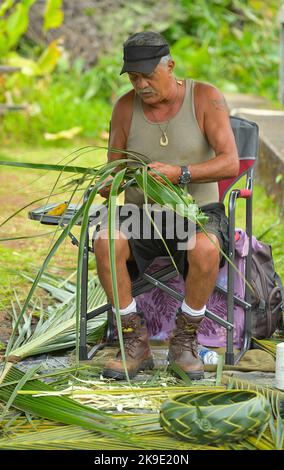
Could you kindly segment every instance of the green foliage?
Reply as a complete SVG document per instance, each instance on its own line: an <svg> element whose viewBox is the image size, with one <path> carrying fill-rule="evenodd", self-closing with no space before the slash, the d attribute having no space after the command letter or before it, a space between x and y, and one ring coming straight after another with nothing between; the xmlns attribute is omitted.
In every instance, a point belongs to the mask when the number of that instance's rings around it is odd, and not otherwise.
<svg viewBox="0 0 284 470"><path fill-rule="evenodd" d="M0 399L5 402L6 406L0 420L2 420L7 407L13 403L16 408L26 411L32 414L53 419L66 424L76 424L87 429L100 431L108 435L113 436L123 437L122 429L124 425L119 423L113 418L105 413L83 405L67 397L58 397L54 400L43 396L39 397L35 400L25 395L16 394L19 389L26 390L31 386L38 392L50 391L54 388L37 379L30 382L31 374L35 374L35 370L29 370L26 374L13 367L7 374L0 388ZM8 383L15 380L18 382L15 388ZM128 433L124 431L124 436L127 442Z"/></svg>
<svg viewBox="0 0 284 470"><path fill-rule="evenodd" d="M119 77L119 73L121 68L121 53L117 53L112 56L108 55L102 56L95 67L93 67L84 73L80 77L76 68L76 64L73 68L74 72L77 73L77 79L80 78L80 82L79 85L82 99L88 101L94 98L102 98L108 103L112 103L117 97L130 90L131 86L126 76Z"/></svg>
<svg viewBox="0 0 284 470"><path fill-rule="evenodd" d="M30 143L46 144L44 137L45 132L54 133L77 126L81 126L84 130L84 136L90 138L99 137L102 131L106 129L107 123L110 116L111 110L110 104L102 98L96 96L88 96L88 86L84 86L75 72L67 73L63 73L44 77L38 80L34 77L25 76L22 74L18 74L11 78L9 84L9 89L18 90L19 98L19 102L24 102L28 103L28 107L26 111L21 113L11 113L4 118L3 122L3 126L0 132L1 137L12 141L17 140L24 141Z"/></svg>
<svg viewBox="0 0 284 470"><path fill-rule="evenodd" d="M29 10L33 3L35 3L35 0L23 0L15 5L15 7L11 13L7 17L7 12L13 7L15 2L10 0L6 0L3 4L0 10L0 54L1 58L6 55L8 51L12 49L18 42L21 37L26 30L28 26L28 20Z"/></svg>
<svg viewBox="0 0 284 470"><path fill-rule="evenodd" d="M54 40L42 53L39 58L29 58L23 57L14 51L20 40L27 29L28 25L30 8L35 2L35 0L22 0L16 3L14 1L6 0L0 8L0 52L1 60L7 64L21 68L21 72L16 74L7 80L1 77L0 86L0 100L5 103L7 99L15 103L30 103L31 95L37 86L37 82L36 77L49 75L54 69L61 54L60 43L60 39ZM44 26L46 30L52 27L59 27L64 17L60 9L62 1L58 0L47 0L44 16ZM19 115L19 121L12 119L11 122L7 118L8 126L6 129L6 121L4 118L3 134L6 138L9 133L9 128L13 129L18 128L21 132L23 122L32 115L35 115L35 109L39 110L34 102L32 109L27 110L27 115ZM31 129L29 129L29 136L31 136ZM21 139L25 139L25 134Z"/></svg>
<svg viewBox="0 0 284 470"><path fill-rule="evenodd" d="M81 137L95 139L101 136L102 131L107 131L112 105L117 98L131 88L126 76L119 77L122 60L122 43L129 33L143 29L160 31L169 40L172 54L176 62L176 75L180 77L189 77L209 82L217 86L224 92L242 92L262 95L276 101L278 92L279 26L277 22L278 0L267 2L263 0L213 0L209 2L205 0L167 0L164 5L170 19L165 20L164 14L153 25L150 13L150 3L155 10L156 6L150 2L122 2L121 8L116 11L105 14L103 22L96 25L103 37L112 29L112 43L102 50L97 64L87 71L83 59L79 56L72 65L65 50L61 56L53 59L58 52L50 50L51 69L46 69L44 79L37 80L33 75L44 74L42 70L38 73L38 67L46 61L44 57L37 61L21 62L23 72L7 79L6 87L14 103L28 103L27 112L14 114L10 113L5 116L0 136L7 141L19 140L31 143L47 144L43 133L57 133L78 126L82 128ZM45 17L45 28L60 24L60 0L48 0L46 4ZM22 48L30 58L35 58L37 47L28 49ZM6 1L2 6L0 12L5 12L6 7L15 3ZM91 8L84 13L89 16L96 15L96 10ZM23 1L19 4L27 6L30 2ZM0 50L1 46L1 24L0 24ZM56 70L49 76L56 64ZM117 23L121 27L116 31ZM60 140L60 146L65 140ZM12 65L19 63L14 61Z"/></svg>
<svg viewBox="0 0 284 470"><path fill-rule="evenodd" d="M235 0L213 0L209 2L202 0L197 2L189 0L180 0L185 12L183 20L169 28L165 33L168 39L173 42L172 53L177 63L177 72L179 76L186 76L210 82L220 87L223 91L234 92L243 92L263 95L271 99L277 100L279 51L279 28L276 17L279 6L279 1L275 0L269 2L250 0L243 1Z"/></svg>
<svg viewBox="0 0 284 470"><path fill-rule="evenodd" d="M46 31L52 28L58 28L62 23L64 15L62 9L61 10L62 4L62 0L47 0L44 15L44 30Z"/></svg>
<svg viewBox="0 0 284 470"><path fill-rule="evenodd" d="M18 331L16 337L13 342L9 341L6 352L10 355L17 356L22 358L63 349L67 349L74 346L76 338L75 329L75 311L76 289L74 283L70 281L76 272L71 274L68 279L47 272L42 278L42 283L39 284L45 291L50 293L48 309L44 309L41 302L34 302L32 312L24 316L23 320L17 327ZM88 303L89 309L93 309L98 306L106 303L106 297L105 293L97 279L93 277L88 281ZM106 315L93 319L88 324L88 340L95 343L100 341L104 333L105 327ZM21 304L15 295L15 300L12 304L13 328L18 322L18 312L21 308ZM35 328L32 329L33 319L36 316L40 318ZM22 276L32 281L34 280L22 272ZM51 299L55 299L59 302L53 305Z"/></svg>
<svg viewBox="0 0 284 470"><path fill-rule="evenodd" d="M6 115L3 121L3 127L0 131L0 137L11 140L18 139L30 143L48 144L43 135L47 132L54 133L77 126L83 127L83 136L92 139L100 137L102 132L108 130L108 123L110 118L112 105L115 98L131 88L125 76L119 79L120 59L117 54L115 57L107 56L103 57L96 66L84 72L83 68L84 64L79 58L70 66L64 56L58 61L57 72L39 79L33 74L16 73L7 80L6 87L15 98L15 102L21 102L28 103L27 111L20 113Z"/></svg>
<svg viewBox="0 0 284 470"><path fill-rule="evenodd" d="M15 0L6 0L0 7L0 49L1 59L3 60L11 50L15 48L26 31L28 27L29 19L29 10L36 0L21 0L16 3ZM62 24L63 18L63 13L61 9L62 4L62 0L46 0L44 16L44 30L46 31L51 28L57 28Z"/></svg>
<svg viewBox="0 0 284 470"><path fill-rule="evenodd" d="M7 11L7 10L11 8L15 2L15 0L5 0L1 6L0 7L0 17L4 15Z"/></svg>

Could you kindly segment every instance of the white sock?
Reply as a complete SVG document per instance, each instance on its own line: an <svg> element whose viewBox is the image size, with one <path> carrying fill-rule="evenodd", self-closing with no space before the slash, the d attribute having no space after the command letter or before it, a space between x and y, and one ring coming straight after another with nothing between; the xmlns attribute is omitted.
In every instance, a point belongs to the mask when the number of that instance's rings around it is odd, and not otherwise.
<svg viewBox="0 0 284 470"><path fill-rule="evenodd" d="M136 300L133 298L131 303L125 308L123 309L119 309L119 311L120 315L128 315L126 314L137 312L137 309ZM115 313L115 309L113 306L112 309L113 313Z"/></svg>
<svg viewBox="0 0 284 470"><path fill-rule="evenodd" d="M186 304L185 300L183 300L181 307L182 312L186 313L192 316L202 316L205 314L206 306L205 304L200 310L196 310L192 308Z"/></svg>

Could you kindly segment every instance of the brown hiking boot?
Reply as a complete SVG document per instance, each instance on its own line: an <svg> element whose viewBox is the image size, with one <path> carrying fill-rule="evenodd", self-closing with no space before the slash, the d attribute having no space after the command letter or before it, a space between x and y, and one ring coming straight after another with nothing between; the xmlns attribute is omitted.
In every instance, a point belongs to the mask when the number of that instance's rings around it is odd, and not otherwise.
<svg viewBox="0 0 284 470"><path fill-rule="evenodd" d="M201 322L204 317L193 317L183 312L179 308L176 319L176 327L173 332L172 336L170 340L168 358L169 364L176 363L187 375L192 380L199 380L204 378L204 366L198 355L197 346L197 331Z"/></svg>
<svg viewBox="0 0 284 470"><path fill-rule="evenodd" d="M138 372L147 368L153 369L154 365L153 359L151 354L146 324L142 311L121 316L122 327L127 369L129 378L133 378ZM114 378L118 380L126 379L126 376L120 351L119 350L115 358L108 361L102 373L104 377Z"/></svg>

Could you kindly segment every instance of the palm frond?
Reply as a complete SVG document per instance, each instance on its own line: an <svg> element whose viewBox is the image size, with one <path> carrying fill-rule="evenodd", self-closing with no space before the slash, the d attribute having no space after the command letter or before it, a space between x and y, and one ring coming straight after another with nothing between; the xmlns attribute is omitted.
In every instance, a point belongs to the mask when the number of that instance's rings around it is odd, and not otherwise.
<svg viewBox="0 0 284 470"><path fill-rule="evenodd" d="M228 443L221 442L217 445L186 442L169 435L162 430L159 421L159 415L155 410L167 399L173 399L178 393L186 397L197 393L207 395L209 390L216 392L224 391L224 386L220 387L200 385L196 384L188 387L177 385L166 387L150 387L142 384L131 387L118 383L103 383L94 380L90 381L86 380L84 383L90 394L93 393L93 399L88 403L89 407L97 410L99 405L104 410L113 410L109 417L116 420L117 426L123 425L126 435L131 435L130 439L123 438L88 429L84 427L72 424L63 426L57 421L40 420L35 417L30 420L20 416L7 416L3 421L3 436L0 440L0 449L93 449L118 450L122 449L175 450L271 450L276 448L274 440L269 427L265 429L261 436L251 436L238 442ZM34 382L31 378L22 392L28 393L33 389L32 394L50 394L50 397L37 397L29 395L18 395L22 398L33 398L34 402L43 398L53 400L64 397L52 396L52 390L38 390L38 387L34 387ZM150 402L155 406L150 405L147 411L137 410L137 396ZM131 403L135 410L117 412L117 404L121 403ZM85 398L79 395L80 389L75 386L73 396L76 401L84 402Z"/></svg>
<svg viewBox="0 0 284 470"><path fill-rule="evenodd" d="M35 432L25 432L15 435L11 438L8 437L0 439L0 449L13 450L13 449L22 450L28 449L35 450L56 450L54 449L67 450L71 449L80 450L137 450L141 449L156 450L185 450L189 449L204 450L214 450L214 447L204 446L190 446L178 440L165 435L164 431L152 431L142 432L142 428L133 442L126 442L122 439L111 437L105 437L101 434L89 431L76 426L52 426L48 429L39 430Z"/></svg>
<svg viewBox="0 0 284 470"><path fill-rule="evenodd" d="M39 397L36 399L30 396L24 396L19 394L19 386L8 385L7 382L16 381L21 385L21 389L24 390L31 386L38 391L54 391L53 387L37 379L35 379L27 384L25 378L27 374L30 378L31 371L25 374L13 366L5 377L0 389L0 400L9 403L13 400L13 406L23 411L31 413L36 416L38 416L66 424L78 425L84 428L100 432L107 435L111 435L115 437L125 438L126 442L130 435L126 431L122 432L124 425L105 413L83 405L67 397Z"/></svg>
<svg viewBox="0 0 284 470"><path fill-rule="evenodd" d="M53 306L50 306L46 309L40 308L39 320L35 328L31 332L32 320L33 314L24 314L22 318L22 322L18 322L18 315L15 306L13 306L13 316L14 342L10 345L10 349L6 352L6 357L13 356L23 359L28 356L50 352L62 349L67 349L75 346L76 340L76 286L70 282L70 278L74 276L73 274L64 280L59 276L51 275L45 272L38 284L60 302ZM88 304L90 309L97 307L106 303L106 296L96 276L90 276L88 284ZM92 336L92 341L98 341L102 335L105 327L106 318L106 314L99 316L88 321L87 330L88 337ZM18 308L23 309L18 300ZM25 275L29 280L34 281L30 277Z"/></svg>
<svg viewBox="0 0 284 470"><path fill-rule="evenodd" d="M268 401L270 402L273 414L276 418L279 415L284 417L284 392L279 391L267 386L260 385L246 380L229 376L224 373L222 377L222 383L232 389L250 390L254 390L260 393L265 396Z"/></svg>
<svg viewBox="0 0 284 470"><path fill-rule="evenodd" d="M129 383L129 377L127 368L126 363L125 351L123 341L121 321L121 317L119 313L119 304L117 284L116 260L115 251L115 229L116 207L118 189L122 181L125 174L125 169L119 171L115 176L111 187L109 203L109 211L108 215L109 229L110 262L111 268L111 272L112 288L114 303L117 328L119 340L121 351L122 361L124 366L126 377Z"/></svg>
<svg viewBox="0 0 284 470"><path fill-rule="evenodd" d="M274 337L267 339L258 339L253 337L252 340L252 344L254 348L260 349L268 353L274 357L275 359L276 357L276 346L281 342L283 342L283 336L279 336L281 337Z"/></svg>

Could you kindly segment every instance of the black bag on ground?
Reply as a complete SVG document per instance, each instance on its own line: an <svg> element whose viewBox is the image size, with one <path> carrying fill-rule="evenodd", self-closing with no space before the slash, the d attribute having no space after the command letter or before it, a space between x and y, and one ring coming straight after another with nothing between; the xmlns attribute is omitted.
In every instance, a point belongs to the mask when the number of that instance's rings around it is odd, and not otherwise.
<svg viewBox="0 0 284 470"><path fill-rule="evenodd" d="M270 245L261 242L262 249L252 253L252 283L253 291L251 300L252 304L252 336L258 339L269 338L274 333L277 328L282 329L283 325L284 295L284 288L280 277L275 271L272 255L272 250Z"/></svg>

